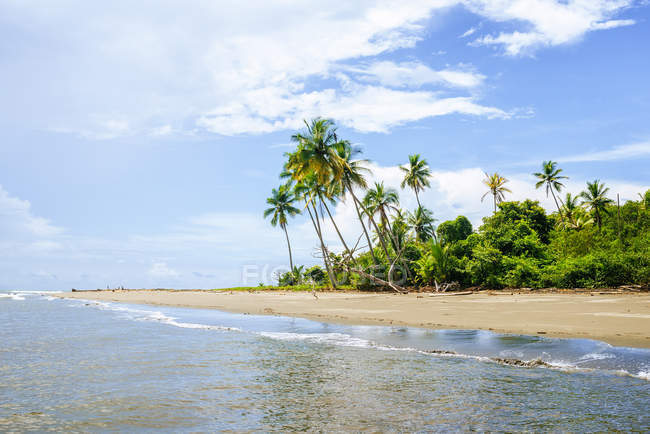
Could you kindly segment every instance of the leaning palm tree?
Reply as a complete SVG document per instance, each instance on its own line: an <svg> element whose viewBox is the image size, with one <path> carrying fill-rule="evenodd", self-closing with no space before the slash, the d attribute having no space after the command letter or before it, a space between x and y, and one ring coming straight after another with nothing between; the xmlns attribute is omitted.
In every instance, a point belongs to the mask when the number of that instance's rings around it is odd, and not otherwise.
<svg viewBox="0 0 650 434"><path fill-rule="evenodd" d="M486 179L483 180L483 183L490 189L482 196L481 201L489 194L493 194L494 208L494 212L496 215L497 205L505 200L505 192L511 193L511 190L504 186L509 180L503 177L496 172L491 175L485 172Z"/></svg>
<svg viewBox="0 0 650 434"><path fill-rule="evenodd" d="M276 189L272 189L271 196L266 200L267 204L272 206L264 211L264 217L266 218L272 214L271 224L274 228L279 224L285 234L289 253L290 267L292 271L294 269L290 242L287 230L288 217L293 217L298 214L300 214L300 210L293 206L296 198L291 190L288 186L284 185Z"/></svg>
<svg viewBox="0 0 650 434"><path fill-rule="evenodd" d="M544 185L546 189L547 198L550 192L553 198L559 213L562 216L561 208L555 195L555 190L559 193L564 186L560 181L563 179L568 179L568 177L560 175L562 169L557 168L557 163L549 160L542 163L543 171L532 174L539 179L535 186L537 190Z"/></svg>
<svg viewBox="0 0 650 434"><path fill-rule="evenodd" d="M606 197L606 195L609 190L610 189L598 180L593 181L595 182L587 182L587 189L579 194L582 199L582 204L588 207L592 214L599 230L601 230L602 224L602 214L608 214L607 206L613 204L613 200Z"/></svg>
<svg viewBox="0 0 650 434"><path fill-rule="evenodd" d="M419 206L413 213L408 215L408 223L414 231L416 240L422 242L426 241L434 236L433 222L435 221L430 210Z"/></svg>
<svg viewBox="0 0 650 434"><path fill-rule="evenodd" d="M401 188L403 189L407 186L411 188L415 193L418 207L422 207L419 200L419 192L425 188L430 186L429 178L432 176L429 168L425 159L420 159L420 154L415 154L413 155L409 155L409 166L399 166L402 172L404 172L404 177L401 184Z"/></svg>

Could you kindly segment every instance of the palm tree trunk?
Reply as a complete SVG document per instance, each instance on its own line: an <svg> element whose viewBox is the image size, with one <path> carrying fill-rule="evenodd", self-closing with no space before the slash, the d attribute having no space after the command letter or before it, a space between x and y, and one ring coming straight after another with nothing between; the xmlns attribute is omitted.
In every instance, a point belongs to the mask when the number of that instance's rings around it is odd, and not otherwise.
<svg viewBox="0 0 650 434"><path fill-rule="evenodd" d="M347 245L339 230L337 225L327 205L320 195L319 193L319 198L324 206L331 221L344 247L347 252L351 252ZM351 261L355 262L353 256Z"/></svg>
<svg viewBox="0 0 650 434"><path fill-rule="evenodd" d="M494 203L494 214L496 214L497 208L497 198L496 193L493 193Z"/></svg>
<svg viewBox="0 0 650 434"><path fill-rule="evenodd" d="M358 206L356 200L355 201L353 197L353 202L355 206L355 208L364 233L368 243L369 250L371 254L373 261L375 265L379 265L379 263L375 255L373 247L366 228L361 214Z"/></svg>
<svg viewBox="0 0 650 434"><path fill-rule="evenodd" d="M392 261L385 243L385 241L381 232L373 217L369 212L365 206L360 202L352 190L350 189L351 195L352 193L353 198L367 216L368 216L369 220L374 227L377 232L378 236L384 252L388 261Z"/></svg>
<svg viewBox="0 0 650 434"><path fill-rule="evenodd" d="M437 236L432 223L429 224L429 225L431 229L433 238L436 243L438 242ZM421 202L420 204L419 198L418 191L419 190L415 189L414 190L416 196L416 200L420 209L422 209Z"/></svg>
<svg viewBox="0 0 650 434"><path fill-rule="evenodd" d="M553 188L550 188L551 192L557 208L560 215L563 223L564 223L564 216L559 206L556 196L555 196Z"/></svg>
<svg viewBox="0 0 650 434"><path fill-rule="evenodd" d="M329 260L322 236L322 231L318 214L316 207L314 202L312 201L311 205L312 205L315 217L316 224L317 228L317 234L319 238L321 245L321 250L323 255L323 259L326 267L327 272L331 282L334 289L337 289L335 277L332 270L330 265Z"/></svg>
<svg viewBox="0 0 650 434"><path fill-rule="evenodd" d="M290 264L291 270L293 273L294 268L292 260L292 256L291 247L289 239L288 234L286 227L286 225L284 225L282 226L285 233L285 235L288 247Z"/></svg>
<svg viewBox="0 0 650 434"><path fill-rule="evenodd" d="M398 248L398 244L393 233L388 217L384 210L382 209L381 211L382 219L384 223L392 245L395 253L397 253L399 249Z"/></svg>

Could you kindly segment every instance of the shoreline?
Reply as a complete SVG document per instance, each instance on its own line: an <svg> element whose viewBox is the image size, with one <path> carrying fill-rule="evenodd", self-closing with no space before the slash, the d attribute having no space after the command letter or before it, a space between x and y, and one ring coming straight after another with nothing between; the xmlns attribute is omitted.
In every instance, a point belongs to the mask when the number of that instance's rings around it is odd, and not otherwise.
<svg viewBox="0 0 650 434"><path fill-rule="evenodd" d="M650 293L540 293L480 292L467 295L433 296L428 293L412 293L405 295L386 293L347 292L302 292L270 291L254 292L232 291L227 290L111 290L64 292L52 295L61 298L67 298L175 307L214 309L235 313L299 317L319 321L358 325L380 325L405 326L432 329L481 329L506 334L536 335L559 338L572 338L600 340L616 346L650 348Z"/></svg>

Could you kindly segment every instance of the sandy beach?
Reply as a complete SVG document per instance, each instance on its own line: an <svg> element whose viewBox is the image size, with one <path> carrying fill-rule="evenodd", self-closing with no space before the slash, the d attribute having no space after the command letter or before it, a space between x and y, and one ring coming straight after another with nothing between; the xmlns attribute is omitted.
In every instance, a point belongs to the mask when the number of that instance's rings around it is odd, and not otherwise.
<svg viewBox="0 0 650 434"><path fill-rule="evenodd" d="M239 313L292 316L325 321L350 324L401 325L437 329L483 329L497 332L569 338L587 338L605 341L613 345L650 348L650 294L606 294L590 293L568 294L512 294L508 292L487 292L458 296L432 296L425 294L396 295L385 293L317 293L317 299L312 293L274 292L184 291L120 290L114 291L92 291L60 293L59 297L140 304L216 309Z"/></svg>

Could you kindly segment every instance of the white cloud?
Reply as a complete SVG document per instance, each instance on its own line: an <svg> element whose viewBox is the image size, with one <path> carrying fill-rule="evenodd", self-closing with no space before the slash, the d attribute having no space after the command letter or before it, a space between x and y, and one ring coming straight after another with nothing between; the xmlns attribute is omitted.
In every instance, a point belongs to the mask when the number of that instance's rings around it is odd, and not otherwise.
<svg viewBox="0 0 650 434"><path fill-rule="evenodd" d="M436 71L421 63L417 62L410 62L396 63L389 61L380 61L365 66L361 66L354 68L348 68L348 70L361 75L360 79L363 79L386 86L395 87L412 87L416 88L429 84L442 84L457 87L465 87L469 88L479 86L485 78L485 76L477 73L467 71L447 69Z"/></svg>
<svg viewBox="0 0 650 434"><path fill-rule="evenodd" d="M440 98L433 92L421 90L415 91L397 90L379 86L356 85L343 92L338 92L333 89L297 95L289 94L278 88L270 88L250 93L245 104L238 104L214 111L198 120L199 125L213 132L228 135L237 134L243 132L262 133L285 129L296 129L302 126L302 120L320 116L334 118L341 124L363 132L386 132L392 127L430 117L446 115L455 113L493 118L510 118L510 114L498 108L478 104L473 97L458 97Z"/></svg>
<svg viewBox="0 0 650 434"><path fill-rule="evenodd" d="M610 149L590 152L562 157L558 157L558 161L563 162L583 162L606 161L627 159L636 158L641 158L650 156L650 142L642 142L640 143L616 146Z"/></svg>
<svg viewBox="0 0 650 434"><path fill-rule="evenodd" d="M496 36L488 35L476 39L473 43L477 45L492 45L503 46L506 54L515 56L528 53L537 48L545 46L553 46L575 42L591 31L608 29L636 24L634 20L610 20L609 18L632 5L633 0L572 0L568 1L550 0L464 0L465 5L472 11L493 21L504 22L524 23L524 29L500 33Z"/></svg>
<svg viewBox="0 0 650 434"><path fill-rule="evenodd" d="M477 31L477 28L473 27L472 27L459 36L459 38L464 38L469 36L473 34Z"/></svg>
<svg viewBox="0 0 650 434"><path fill-rule="evenodd" d="M170 127L182 125L191 131L197 126L219 134L263 133L295 127L305 117L321 114L329 116L331 107L376 90L362 86L354 73L348 78L353 86L351 90L339 83L332 87L321 79L329 79L344 66L368 65L366 59L399 49L412 47L425 36L424 24L431 15L445 13L457 0L397 2L364 0L352 3L329 3L326 8L319 2L262 2L248 3L199 1L190 3L138 4L121 1L105 3L69 2L46 13L41 6L28 2L2 4L0 12L14 33L6 35L22 48L0 71L0 91L8 104L3 112L7 119L43 124L51 130L76 134L98 140L138 134L163 135L184 132ZM485 77L475 72L450 70L435 71L423 65L403 64L383 64L380 80L396 83L402 73L425 84L465 88L479 86ZM390 126L413 120L401 117L400 108L383 108L385 122L372 130L386 131ZM465 95L450 95L454 108L418 111L425 117L465 112L455 100ZM478 101L473 100L468 113L492 116L494 109L479 109ZM408 99L409 89L405 87L399 99ZM24 83L28 76L30 86L14 86L9 83ZM433 91L426 99L427 103L436 98Z"/></svg>
<svg viewBox="0 0 650 434"><path fill-rule="evenodd" d="M51 237L59 234L63 232L62 228L52 225L49 220L34 215L31 210L31 205L29 201L10 196L8 192L0 185L0 233L4 240L27 237L34 239L42 237Z"/></svg>

